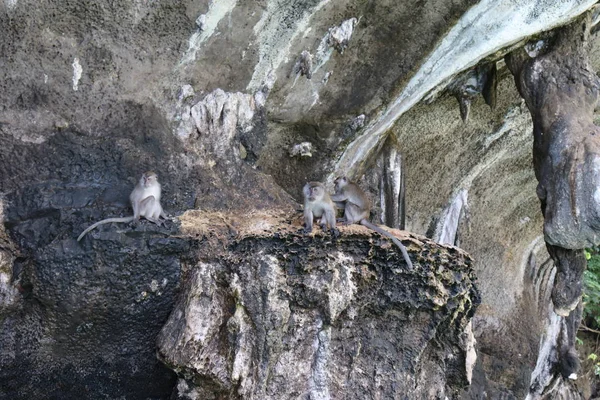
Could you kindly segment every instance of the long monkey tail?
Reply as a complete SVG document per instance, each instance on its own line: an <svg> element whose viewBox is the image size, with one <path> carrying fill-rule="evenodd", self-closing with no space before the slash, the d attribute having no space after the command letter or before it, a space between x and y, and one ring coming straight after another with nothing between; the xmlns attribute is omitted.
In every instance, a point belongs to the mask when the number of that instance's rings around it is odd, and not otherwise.
<svg viewBox="0 0 600 400"><path fill-rule="evenodd" d="M409 269L411 270L414 268L407 251L406 248L394 235L378 226L371 223L365 219L362 219L359 223L375 231L380 234L389 238L396 244L401 251L405 261Z"/></svg>
<svg viewBox="0 0 600 400"><path fill-rule="evenodd" d="M95 228L100 225L108 223L117 222L130 222L134 220L133 216L129 217L115 218L111 218L105 219L95 223L86 229L81 233L77 239L77 241L80 241L87 233Z"/></svg>

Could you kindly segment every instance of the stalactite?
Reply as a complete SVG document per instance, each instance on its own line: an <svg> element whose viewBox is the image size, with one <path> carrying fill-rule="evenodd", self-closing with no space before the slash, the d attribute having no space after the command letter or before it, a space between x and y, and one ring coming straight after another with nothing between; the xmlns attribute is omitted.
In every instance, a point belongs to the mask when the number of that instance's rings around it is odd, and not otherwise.
<svg viewBox="0 0 600 400"><path fill-rule="evenodd" d="M400 229L405 229L405 193L403 159L397 145L393 139L389 138L383 148L381 154L381 169L379 187L381 207L383 211L382 216L382 223L390 227Z"/></svg>

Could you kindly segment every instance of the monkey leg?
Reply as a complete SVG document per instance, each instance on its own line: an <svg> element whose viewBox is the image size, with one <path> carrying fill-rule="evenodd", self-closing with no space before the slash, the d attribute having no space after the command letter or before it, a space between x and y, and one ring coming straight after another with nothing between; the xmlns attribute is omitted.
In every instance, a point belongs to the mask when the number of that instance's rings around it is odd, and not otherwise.
<svg viewBox="0 0 600 400"><path fill-rule="evenodd" d="M156 200L154 196L149 196L140 201L138 209L139 214L137 218L134 217L134 224L137 225L139 224L139 218L142 217L152 222L157 223L156 221L157 219L155 215L158 210L160 206L159 204L156 204Z"/></svg>
<svg viewBox="0 0 600 400"><path fill-rule="evenodd" d="M339 231L336 227L335 209L330 209L332 210L327 210L323 216L323 218L328 225L330 229L330 234L331 232L332 236L337 237L340 235Z"/></svg>
<svg viewBox="0 0 600 400"><path fill-rule="evenodd" d="M165 220L172 221L172 219L163 211L165 210L161 210L161 214L160 214L159 218L163 218Z"/></svg>
<svg viewBox="0 0 600 400"><path fill-rule="evenodd" d="M344 215L345 220L344 225L350 225L355 223L359 223L363 218L364 211L360 209L361 208L356 205L347 201L346 203Z"/></svg>
<svg viewBox="0 0 600 400"><path fill-rule="evenodd" d="M146 219L155 224L159 226L164 226L164 222L158 218L147 217Z"/></svg>
<svg viewBox="0 0 600 400"><path fill-rule="evenodd" d="M153 208L154 204L155 198L154 196L149 196L145 198L140 202L140 208L139 206L140 211L140 214L143 214L142 210L143 211L147 211L152 208Z"/></svg>

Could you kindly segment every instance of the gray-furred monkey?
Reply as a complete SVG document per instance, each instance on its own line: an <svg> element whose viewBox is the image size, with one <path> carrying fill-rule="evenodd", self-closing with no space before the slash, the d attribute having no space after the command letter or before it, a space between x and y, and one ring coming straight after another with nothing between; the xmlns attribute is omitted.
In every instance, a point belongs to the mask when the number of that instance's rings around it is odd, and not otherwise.
<svg viewBox="0 0 600 400"><path fill-rule="evenodd" d="M304 201L304 211L305 227L304 232L308 233L312 232L314 218L320 218L319 224L324 231L328 225L333 236L337 236L339 233L336 227L335 212L335 206L326 190L324 185L319 182L309 182L303 187Z"/></svg>
<svg viewBox="0 0 600 400"><path fill-rule="evenodd" d="M102 224L114 222L125 222L138 221L141 216L148 220L159 225L163 224L161 218L168 219L160 204L161 192L161 186L155 173L150 171L144 173L130 195L130 200L133 210L133 216L120 218L108 218L95 223L82 232L76 241L79 241L90 231Z"/></svg>
<svg viewBox="0 0 600 400"><path fill-rule="evenodd" d="M405 247L395 236L381 228L371 223L367 219L369 216L371 207L370 202L364 191L356 184L350 181L345 177L337 177L334 182L335 184L335 194L330 197L339 208L344 208L344 215L343 224L351 224L358 223L367 227L382 235L391 239L400 249L407 265L409 269L413 269L413 265L409 257Z"/></svg>

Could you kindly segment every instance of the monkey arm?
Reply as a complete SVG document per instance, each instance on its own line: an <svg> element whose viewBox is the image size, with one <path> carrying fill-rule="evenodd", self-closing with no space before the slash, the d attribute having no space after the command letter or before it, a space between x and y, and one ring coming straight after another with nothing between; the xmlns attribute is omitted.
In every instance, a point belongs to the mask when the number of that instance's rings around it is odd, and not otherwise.
<svg viewBox="0 0 600 400"><path fill-rule="evenodd" d="M336 194L330 195L330 198L335 202L343 202L348 200L348 196L347 196L342 193L338 193Z"/></svg>
<svg viewBox="0 0 600 400"><path fill-rule="evenodd" d="M305 228L303 232L308 233L312 232L313 224L313 216L312 209L311 209L305 205L304 216L305 224Z"/></svg>
<svg viewBox="0 0 600 400"><path fill-rule="evenodd" d="M328 225L330 229L335 230L336 230L336 219L335 210L332 206L331 209L327 209L325 212L324 216Z"/></svg>

